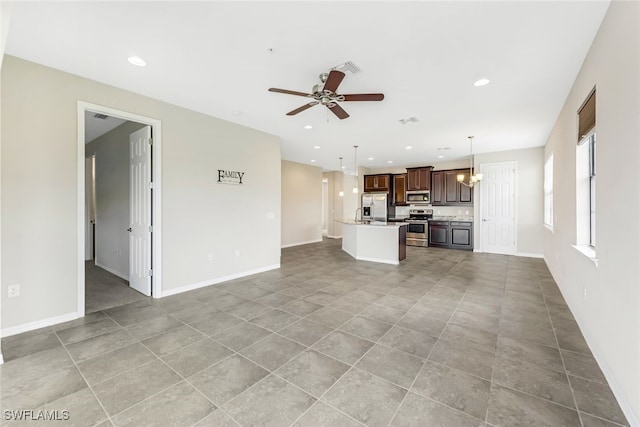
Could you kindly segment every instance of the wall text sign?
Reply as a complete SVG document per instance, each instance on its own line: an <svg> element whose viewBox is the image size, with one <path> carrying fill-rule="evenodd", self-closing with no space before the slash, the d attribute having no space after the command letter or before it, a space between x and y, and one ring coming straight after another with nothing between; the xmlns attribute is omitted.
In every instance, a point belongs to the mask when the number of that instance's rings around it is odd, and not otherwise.
<svg viewBox="0 0 640 427"><path fill-rule="evenodd" d="M245 173L238 171L223 170L217 169L218 175L217 183L226 184L243 185L243 177Z"/></svg>

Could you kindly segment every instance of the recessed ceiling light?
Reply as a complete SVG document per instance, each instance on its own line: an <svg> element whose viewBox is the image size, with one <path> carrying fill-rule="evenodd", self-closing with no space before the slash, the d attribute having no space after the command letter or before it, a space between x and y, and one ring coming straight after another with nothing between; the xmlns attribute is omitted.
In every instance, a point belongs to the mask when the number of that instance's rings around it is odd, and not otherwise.
<svg viewBox="0 0 640 427"><path fill-rule="evenodd" d="M310 160L311 163L315 163L316 161L317 160L312 160L314 159Z"/></svg>
<svg viewBox="0 0 640 427"><path fill-rule="evenodd" d="M342 169L346 169L346 166L342 166Z"/></svg>
<svg viewBox="0 0 640 427"><path fill-rule="evenodd" d="M490 82L490 80L486 78L481 78L473 83L474 86L478 87L486 85Z"/></svg>
<svg viewBox="0 0 640 427"><path fill-rule="evenodd" d="M238 116L242 114L242 112L238 110L234 110L233 112L232 110L232 114Z"/></svg>
<svg viewBox="0 0 640 427"><path fill-rule="evenodd" d="M387 163L391 164L392 163L394 162L391 160L390 159Z"/></svg>
<svg viewBox="0 0 640 427"><path fill-rule="evenodd" d="M374 160L374 158L373 157L369 157L368 160Z"/></svg>
<svg viewBox="0 0 640 427"><path fill-rule="evenodd" d="M405 148L406 150L410 150L414 147L410 146L406 146Z"/></svg>
<svg viewBox="0 0 640 427"><path fill-rule="evenodd" d="M311 125L306 125L305 124L304 129L311 129L314 127Z"/></svg>
<svg viewBox="0 0 640 427"><path fill-rule="evenodd" d="M443 158L446 156L442 155L439 155L438 158Z"/></svg>
<svg viewBox="0 0 640 427"><path fill-rule="evenodd" d="M312 147L315 149L319 149L322 147L315 145L317 146Z"/></svg>
<svg viewBox="0 0 640 427"><path fill-rule="evenodd" d="M128 58L128 62L135 66L142 67L146 66L146 61L145 61L141 58L137 56L133 56Z"/></svg>

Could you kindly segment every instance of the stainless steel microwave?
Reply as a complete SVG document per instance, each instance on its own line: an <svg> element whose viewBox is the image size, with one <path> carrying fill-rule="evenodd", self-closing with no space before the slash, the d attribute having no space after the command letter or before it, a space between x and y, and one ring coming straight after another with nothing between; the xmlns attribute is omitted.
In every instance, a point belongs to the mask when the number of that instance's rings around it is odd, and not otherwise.
<svg viewBox="0 0 640 427"><path fill-rule="evenodd" d="M408 204L419 205L427 205L431 203L430 198L430 190L419 190L417 191L406 191L406 200Z"/></svg>

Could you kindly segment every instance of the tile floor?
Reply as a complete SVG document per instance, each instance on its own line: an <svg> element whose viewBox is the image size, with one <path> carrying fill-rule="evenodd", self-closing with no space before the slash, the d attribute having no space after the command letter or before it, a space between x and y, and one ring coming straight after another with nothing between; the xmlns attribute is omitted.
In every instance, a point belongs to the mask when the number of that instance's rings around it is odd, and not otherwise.
<svg viewBox="0 0 640 427"><path fill-rule="evenodd" d="M628 425L562 297L542 260L470 253L431 248L409 248L408 257L399 267L355 261L340 250L340 241L331 241L283 250L281 269L158 300L144 300L100 311L71 322L1 340L7 362L0 367L1 409L69 410L70 420L56 425L93 426L355 426L605 426Z"/></svg>
<svg viewBox="0 0 640 427"><path fill-rule="evenodd" d="M85 262L85 313L91 313L126 304L143 300L148 298L129 287L128 282L118 277L95 265L93 260Z"/></svg>

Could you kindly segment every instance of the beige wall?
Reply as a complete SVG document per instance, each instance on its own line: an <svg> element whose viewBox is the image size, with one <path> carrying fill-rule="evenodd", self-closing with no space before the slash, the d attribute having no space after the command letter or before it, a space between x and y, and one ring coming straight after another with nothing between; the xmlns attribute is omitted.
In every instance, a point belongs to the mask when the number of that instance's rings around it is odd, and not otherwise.
<svg viewBox="0 0 640 427"><path fill-rule="evenodd" d="M543 230L545 259L599 364L603 370L631 425L640 425L640 252L638 248L640 237L640 182L637 177L640 160L640 2L613 1L555 125L545 148L545 158L554 154L554 231ZM577 111L593 87L597 88L596 108L597 158L596 207L597 265L571 246L576 244L576 173Z"/></svg>
<svg viewBox="0 0 640 427"><path fill-rule="evenodd" d="M145 125L132 122L126 122L98 138L85 146L85 157L95 154L96 200L96 253L95 261L97 265L127 280L129 276L129 234L127 230L130 224L130 209L129 196L130 192L129 159L129 135Z"/></svg>
<svg viewBox="0 0 640 427"><path fill-rule="evenodd" d="M281 241L282 247L286 247L321 241L322 237L322 169L318 167L282 160L282 234Z"/></svg>
<svg viewBox="0 0 640 427"><path fill-rule="evenodd" d="M162 161L162 290L174 292L244 274L278 266L280 251L280 187L281 167L279 141L277 137L76 76L8 56L4 60L2 76L2 266L2 293L6 294L7 284L19 283L23 287L21 297L2 300L2 328L6 329L75 313L77 305L78 261L85 253L78 247L77 200L78 183L77 134L77 104L80 100L156 119L162 122ZM216 184L216 169L244 171L244 186Z"/></svg>

